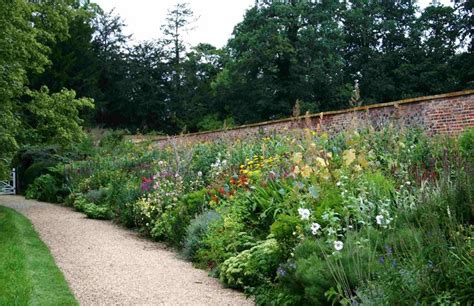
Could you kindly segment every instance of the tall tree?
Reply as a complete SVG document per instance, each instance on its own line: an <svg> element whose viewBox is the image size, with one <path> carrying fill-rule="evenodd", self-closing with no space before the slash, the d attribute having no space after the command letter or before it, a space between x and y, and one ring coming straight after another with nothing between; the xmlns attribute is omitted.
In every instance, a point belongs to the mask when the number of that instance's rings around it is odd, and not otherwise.
<svg viewBox="0 0 474 306"><path fill-rule="evenodd" d="M330 1L314 2L293 0L283 2L277 1L261 3L247 12L243 21L234 30L234 36L228 43L229 53L232 58L218 77L214 87L225 109L239 122L249 122L288 116L297 100L305 101L306 109L313 110L333 108L332 103L341 103L349 93L343 81L343 62L342 58L343 40L342 32L339 26L343 7L339 1Z"/></svg>
<svg viewBox="0 0 474 306"><path fill-rule="evenodd" d="M186 53L186 45L182 36L189 30L194 19L192 11L188 3L180 2L168 11L166 22L162 27L162 31L164 35L163 41L168 54L169 74L169 78L171 82L170 102L171 115L172 115L171 119L178 130L183 128L183 122L179 119L185 111L184 98L183 100L182 93L183 71L182 62Z"/></svg>
<svg viewBox="0 0 474 306"><path fill-rule="evenodd" d="M129 102L123 112L128 114L126 124L134 129L139 129L143 131L158 130L164 132L174 132L171 122L171 118L168 93L170 85L167 78L168 67L166 63L166 54L162 42L156 41L152 42L143 42L130 49L128 60L130 79L128 85L129 91L128 100Z"/></svg>
<svg viewBox="0 0 474 306"><path fill-rule="evenodd" d="M100 68L98 79L98 86L100 93L95 97L97 106L96 119L98 122L114 127L121 126L122 122L126 121L125 114L121 111L129 103L128 99L127 78L128 70L126 56L126 50L130 35L125 35L123 32L125 25L120 16L114 14L113 10L109 12L105 12L100 10L94 20L94 26L95 32L93 41L93 45Z"/></svg>
<svg viewBox="0 0 474 306"><path fill-rule="evenodd" d="M0 1L0 111L0 157L0 174L4 174L9 165L9 161L18 144L17 139L21 119L18 115L21 106L19 100L28 82L28 74L33 71L38 73L43 71L48 62L49 47L45 44L59 37L67 36L67 25L63 16L69 8L69 4L63 1L51 1L48 6L43 1L29 2L22 0Z"/></svg>
<svg viewBox="0 0 474 306"><path fill-rule="evenodd" d="M181 119L187 131L197 131L201 129L211 128L222 128L224 118L220 118L220 113L217 107L212 91L212 83L218 74L223 68L225 54L223 50L217 49L213 46L209 44L200 44L195 47L187 54L186 59L183 63L183 74L182 97L184 112Z"/></svg>
<svg viewBox="0 0 474 306"><path fill-rule="evenodd" d="M97 85L98 81L99 66L97 56L92 44L94 29L92 26L92 21L98 9L97 6L86 3L83 5L77 4L76 8L68 19L68 35L65 39L57 40L50 45L51 52L49 57L51 64L46 67L45 71L39 74L31 74L30 79L31 87L38 89L45 85L53 92L57 92L65 88L74 89L79 97L95 97L99 94Z"/></svg>

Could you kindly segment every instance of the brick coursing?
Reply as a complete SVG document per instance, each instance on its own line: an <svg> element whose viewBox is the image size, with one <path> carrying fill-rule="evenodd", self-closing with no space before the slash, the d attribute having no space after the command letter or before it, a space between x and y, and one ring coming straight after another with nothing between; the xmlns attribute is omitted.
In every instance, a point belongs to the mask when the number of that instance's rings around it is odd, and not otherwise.
<svg viewBox="0 0 474 306"><path fill-rule="evenodd" d="M281 131L307 128L315 129L332 134L344 131L370 126L379 129L391 125L399 128L418 127L424 129L430 134L457 134L470 127L474 127L474 90L404 100L388 103L365 106L347 110L317 114L244 126L226 130L191 134L168 137L151 138L142 136L133 136L132 141L139 142L145 140L153 140L157 145L167 144L170 140L179 141L203 141L220 138L233 139L241 139L258 134L268 134Z"/></svg>

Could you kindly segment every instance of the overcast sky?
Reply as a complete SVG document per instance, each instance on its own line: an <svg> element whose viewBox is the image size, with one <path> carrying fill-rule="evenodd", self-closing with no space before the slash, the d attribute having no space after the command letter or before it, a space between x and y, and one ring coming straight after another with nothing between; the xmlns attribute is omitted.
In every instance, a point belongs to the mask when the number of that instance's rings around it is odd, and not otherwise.
<svg viewBox="0 0 474 306"><path fill-rule="evenodd" d="M222 47L230 37L235 25L241 21L246 10L254 4L256 0L187 0L195 14L200 19L194 24L195 29L187 35L186 41L191 45L195 45L199 43L210 43L217 47ZM93 0L93 2L98 3L104 10L108 11L115 8L115 12L122 17L127 25L126 34L133 34L133 39L137 41L146 40L150 40L161 36L160 27L163 23L168 10L178 1L176 0ZM419 2L422 7L430 3L432 0L420 0ZM449 0L441 0L442 3L449 3Z"/></svg>

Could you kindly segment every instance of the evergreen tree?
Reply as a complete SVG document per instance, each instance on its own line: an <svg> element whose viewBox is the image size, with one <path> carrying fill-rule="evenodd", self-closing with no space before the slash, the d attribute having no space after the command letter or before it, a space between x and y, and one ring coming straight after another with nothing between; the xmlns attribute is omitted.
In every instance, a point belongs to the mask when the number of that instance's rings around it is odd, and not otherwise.
<svg viewBox="0 0 474 306"><path fill-rule="evenodd" d="M184 121L181 119L186 110L186 102L182 96L183 76L183 68L182 63L186 53L186 46L183 37L184 33L189 31L194 18L193 13L188 3L178 2L173 8L168 11L166 22L162 27L162 31L164 35L163 41L168 54L169 74L169 79L171 83L170 90L170 102L169 106L171 111L171 121L177 131L184 128Z"/></svg>
<svg viewBox="0 0 474 306"><path fill-rule="evenodd" d="M96 118L97 122L114 127L121 127L126 120L126 113L124 113L129 104L128 97L128 67L126 49L130 36L123 33L123 29L125 25L120 16L114 14L113 10L109 12L99 11L93 23L95 31L94 37L92 42L97 59L100 68L98 76L98 86L99 94L94 97L96 101Z"/></svg>

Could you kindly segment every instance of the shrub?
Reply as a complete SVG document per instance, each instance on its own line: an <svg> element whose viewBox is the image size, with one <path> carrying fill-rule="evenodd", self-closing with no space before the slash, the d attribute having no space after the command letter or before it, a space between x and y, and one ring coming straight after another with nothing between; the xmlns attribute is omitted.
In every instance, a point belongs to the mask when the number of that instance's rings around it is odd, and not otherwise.
<svg viewBox="0 0 474 306"><path fill-rule="evenodd" d="M255 236L251 235L246 225L238 215L229 215L221 213L222 218L210 224L206 235L202 241L201 247L196 254L196 258L199 263L212 269L217 268L222 263L229 258L236 255L241 252L254 246L257 240Z"/></svg>
<svg viewBox="0 0 474 306"><path fill-rule="evenodd" d="M223 262L220 268L220 272L219 277L222 282L227 285L234 288L246 288L251 291L254 287L269 283L275 278L278 266L282 259L282 254L276 239L269 239L258 243L253 247L240 253L235 256L230 258Z"/></svg>
<svg viewBox="0 0 474 306"><path fill-rule="evenodd" d="M88 217L92 219L109 220L113 218L113 215L109 207L104 205L98 205L91 203L86 203L82 208L85 213Z"/></svg>
<svg viewBox="0 0 474 306"><path fill-rule="evenodd" d="M55 146L50 146L46 147L25 147L20 149L15 156L11 164L17 169L17 174L20 179L18 187L20 191L25 191L30 183L31 184L38 177L44 174L48 173L48 168L54 166L63 159L59 155L59 148ZM28 169L30 173L25 173Z"/></svg>
<svg viewBox="0 0 474 306"><path fill-rule="evenodd" d="M206 208L207 198L207 190L203 190L195 192L186 195L181 199L177 205L164 212L156 222L151 234L152 237L159 240L164 240L176 246L181 246L184 238L186 234L186 230L191 220L204 210Z"/></svg>
<svg viewBox="0 0 474 306"><path fill-rule="evenodd" d="M271 237L275 238L279 245L283 253L288 256L290 252L297 244L300 240L296 234L296 233L301 232L302 228L301 221L298 217L294 216L284 215L280 215L277 220L272 224L271 229Z"/></svg>
<svg viewBox="0 0 474 306"><path fill-rule="evenodd" d="M80 194L76 194L75 197L73 206L77 210L85 213L88 217L92 219L96 219L109 220L113 218L113 214L109 206L105 205L97 205L88 201L84 195Z"/></svg>
<svg viewBox="0 0 474 306"><path fill-rule="evenodd" d="M43 175L47 174L51 174L49 168L55 166L53 165L57 165L51 161L44 161L40 162L37 162L28 167L24 173L20 180L22 182L21 184L25 190L38 178Z"/></svg>
<svg viewBox="0 0 474 306"><path fill-rule="evenodd" d="M42 201L54 203L62 201L62 196L60 191L61 187L53 176L49 174L44 174L34 180L33 184L30 184L25 194L27 199L36 199Z"/></svg>
<svg viewBox="0 0 474 306"><path fill-rule="evenodd" d="M100 141L99 145L102 147L114 148L118 146L129 133L128 131L124 130L108 130L103 136Z"/></svg>
<svg viewBox="0 0 474 306"><path fill-rule="evenodd" d="M106 189L101 189L97 190L91 190L87 192L84 196L87 201L88 202L94 204L98 204L103 201L106 195L107 191Z"/></svg>
<svg viewBox="0 0 474 306"><path fill-rule="evenodd" d="M186 258L193 261L197 259L196 257L197 251L203 247L203 239L207 234L210 224L218 221L222 218L217 212L213 211L205 211L190 222L190 224L187 228L185 237L183 245L183 253Z"/></svg>

